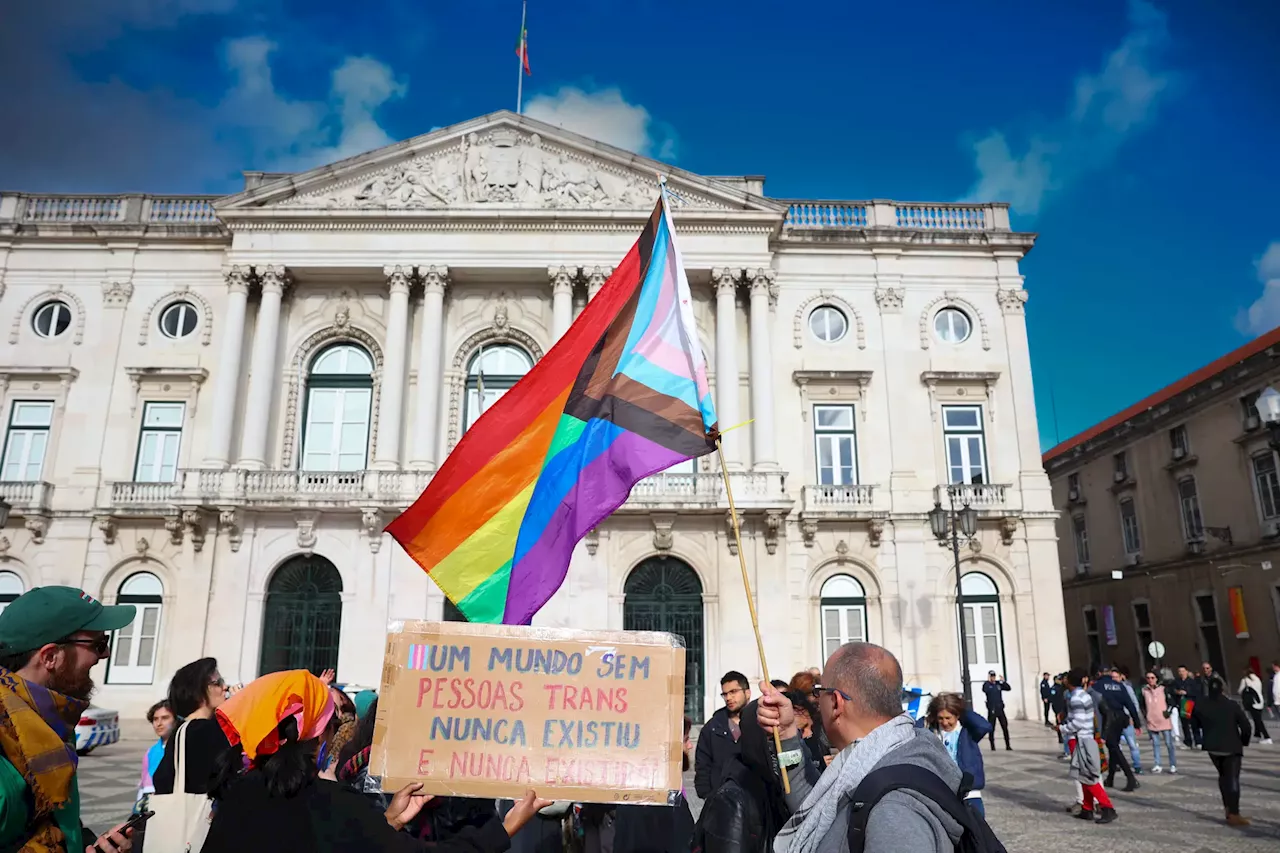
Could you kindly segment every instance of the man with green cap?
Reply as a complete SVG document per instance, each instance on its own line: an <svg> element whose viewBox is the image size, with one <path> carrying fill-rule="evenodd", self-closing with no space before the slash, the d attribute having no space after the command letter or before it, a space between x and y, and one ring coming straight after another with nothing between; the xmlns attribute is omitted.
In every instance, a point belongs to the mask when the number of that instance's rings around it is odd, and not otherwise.
<svg viewBox="0 0 1280 853"><path fill-rule="evenodd" d="M61 585L34 588L9 604L0 617L0 850L20 850L38 853L124 853L133 847L120 826L95 840L92 832L81 825L74 729L95 687L89 670L110 654L110 632L126 627L136 617L133 605L106 607L82 590Z"/></svg>

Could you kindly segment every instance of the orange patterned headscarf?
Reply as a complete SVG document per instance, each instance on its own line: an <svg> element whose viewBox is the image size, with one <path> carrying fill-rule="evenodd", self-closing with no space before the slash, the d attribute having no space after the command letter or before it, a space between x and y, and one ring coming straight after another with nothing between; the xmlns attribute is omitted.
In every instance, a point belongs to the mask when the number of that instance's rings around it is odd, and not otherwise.
<svg viewBox="0 0 1280 853"><path fill-rule="evenodd" d="M216 718L232 746L240 744L246 757L252 761L259 756L273 753L279 748L277 726L291 715L296 719L301 741L313 740L322 734L334 712L334 704L327 685L314 675L304 670L294 670L265 675L252 682L217 709Z"/></svg>

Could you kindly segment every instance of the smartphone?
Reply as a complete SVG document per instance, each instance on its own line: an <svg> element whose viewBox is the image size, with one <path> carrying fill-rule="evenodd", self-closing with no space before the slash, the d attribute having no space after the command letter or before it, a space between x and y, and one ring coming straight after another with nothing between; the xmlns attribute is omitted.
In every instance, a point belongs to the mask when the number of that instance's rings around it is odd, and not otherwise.
<svg viewBox="0 0 1280 853"><path fill-rule="evenodd" d="M148 819L155 814L151 811L144 811L137 814L131 815L118 831L123 834L130 830L135 831L144 826ZM97 853L103 853L102 849L95 844L93 850Z"/></svg>

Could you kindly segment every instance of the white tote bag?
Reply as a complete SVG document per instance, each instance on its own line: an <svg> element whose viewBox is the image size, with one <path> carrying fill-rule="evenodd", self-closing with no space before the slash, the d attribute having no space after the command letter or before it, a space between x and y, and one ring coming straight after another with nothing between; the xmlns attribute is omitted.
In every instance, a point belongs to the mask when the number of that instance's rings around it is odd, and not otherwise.
<svg viewBox="0 0 1280 853"><path fill-rule="evenodd" d="M174 734L174 757L175 763L174 794L151 794L148 807L155 813L146 823L144 846L147 853L199 853L208 834L212 813L211 802L207 795L186 793L185 753L185 731L190 722L184 722Z"/></svg>

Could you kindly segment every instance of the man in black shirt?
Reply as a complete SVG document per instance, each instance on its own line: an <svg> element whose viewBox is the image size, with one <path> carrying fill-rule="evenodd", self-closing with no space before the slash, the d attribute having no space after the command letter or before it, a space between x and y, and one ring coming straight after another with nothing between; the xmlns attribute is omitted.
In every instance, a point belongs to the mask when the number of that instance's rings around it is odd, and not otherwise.
<svg viewBox="0 0 1280 853"><path fill-rule="evenodd" d="M987 708L987 718L992 727L990 738L991 749L995 751L995 722L1000 722L1007 751L1011 749L1003 693L1011 690L1010 685L993 670L989 672L988 680L982 686Z"/></svg>
<svg viewBox="0 0 1280 853"><path fill-rule="evenodd" d="M1185 746L1194 749L1201 739L1198 725L1186 710L1185 702L1193 703L1198 700L1202 693L1200 680L1192 676L1186 666L1178 666L1177 671L1177 677L1172 683L1171 688L1178 697L1180 706L1179 710L1183 741Z"/></svg>

